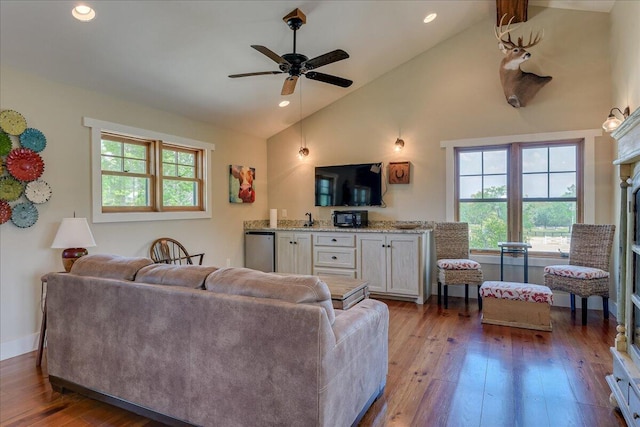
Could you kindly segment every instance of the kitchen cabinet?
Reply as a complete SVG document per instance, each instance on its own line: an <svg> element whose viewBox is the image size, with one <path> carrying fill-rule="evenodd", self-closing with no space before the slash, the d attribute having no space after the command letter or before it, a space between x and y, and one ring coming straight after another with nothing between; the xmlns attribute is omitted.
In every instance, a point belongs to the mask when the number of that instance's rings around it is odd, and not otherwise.
<svg viewBox="0 0 640 427"><path fill-rule="evenodd" d="M312 237L311 233L305 232L276 232L276 271L280 273L305 274L312 274Z"/></svg>
<svg viewBox="0 0 640 427"><path fill-rule="evenodd" d="M322 232L313 234L313 266L314 274L319 275L339 275L353 278L357 278L356 263L356 235L353 233L332 233Z"/></svg>
<svg viewBox="0 0 640 427"><path fill-rule="evenodd" d="M426 290L425 268L427 261L425 242L430 234L398 234L376 233L358 233L357 238L357 246L358 278L368 281L370 292L375 294L404 297L410 297L420 304L424 302Z"/></svg>

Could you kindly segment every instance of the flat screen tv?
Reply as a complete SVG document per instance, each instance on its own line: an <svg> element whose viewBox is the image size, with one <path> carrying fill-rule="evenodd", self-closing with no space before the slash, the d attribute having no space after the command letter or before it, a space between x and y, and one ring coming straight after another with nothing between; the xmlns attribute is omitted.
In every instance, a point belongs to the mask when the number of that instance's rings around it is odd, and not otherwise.
<svg viewBox="0 0 640 427"><path fill-rule="evenodd" d="M328 166L315 167L315 206L382 206L382 163L359 164Z"/></svg>

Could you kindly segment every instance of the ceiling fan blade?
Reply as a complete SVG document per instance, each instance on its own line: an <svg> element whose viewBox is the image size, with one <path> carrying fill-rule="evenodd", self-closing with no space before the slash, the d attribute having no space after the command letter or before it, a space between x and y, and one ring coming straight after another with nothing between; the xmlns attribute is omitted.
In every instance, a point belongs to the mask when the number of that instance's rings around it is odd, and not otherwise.
<svg viewBox="0 0 640 427"><path fill-rule="evenodd" d="M279 55L267 48L267 47L259 45L251 45L251 47L268 57L278 64L289 64L289 62Z"/></svg>
<svg viewBox="0 0 640 427"><path fill-rule="evenodd" d="M281 93L281 95L289 95L293 93L295 89L298 78L298 76L291 76L287 78L286 78L283 85Z"/></svg>
<svg viewBox="0 0 640 427"><path fill-rule="evenodd" d="M278 74L282 74L282 72L280 71L265 71L263 72L258 72L246 73L229 75L228 77L232 78L245 77L249 76L266 75Z"/></svg>
<svg viewBox="0 0 640 427"><path fill-rule="evenodd" d="M352 85L353 81L339 77L322 73L316 72L311 71L306 73L306 77L315 80L335 85L346 88Z"/></svg>
<svg viewBox="0 0 640 427"><path fill-rule="evenodd" d="M319 56L306 61L304 66L309 70L311 70L335 62L349 58L348 53L340 49L338 49Z"/></svg>

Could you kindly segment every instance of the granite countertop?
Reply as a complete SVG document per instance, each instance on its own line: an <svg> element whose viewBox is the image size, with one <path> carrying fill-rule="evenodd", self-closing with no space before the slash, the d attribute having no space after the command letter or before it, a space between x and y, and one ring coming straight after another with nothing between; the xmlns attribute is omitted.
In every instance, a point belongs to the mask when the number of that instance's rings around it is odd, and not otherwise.
<svg viewBox="0 0 640 427"><path fill-rule="evenodd" d="M304 226L305 220L278 220L278 228L270 228L268 220L255 220L253 221L244 221L244 230L267 231L309 231L332 232L344 232L351 233L356 232L363 233L375 233L386 232L415 234L422 233L433 229L433 221L369 221L369 226L360 228L344 227L335 227L331 221L321 220L316 220L312 227Z"/></svg>

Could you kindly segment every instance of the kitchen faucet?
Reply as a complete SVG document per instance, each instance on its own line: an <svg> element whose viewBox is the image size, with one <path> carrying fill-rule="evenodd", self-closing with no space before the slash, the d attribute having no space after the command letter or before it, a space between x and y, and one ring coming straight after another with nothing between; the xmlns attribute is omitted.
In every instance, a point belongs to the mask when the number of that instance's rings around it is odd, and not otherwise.
<svg viewBox="0 0 640 427"><path fill-rule="evenodd" d="M311 227L314 225L314 221L312 218L312 213L310 212L305 213L305 215L309 217L308 221L303 225L306 227Z"/></svg>

